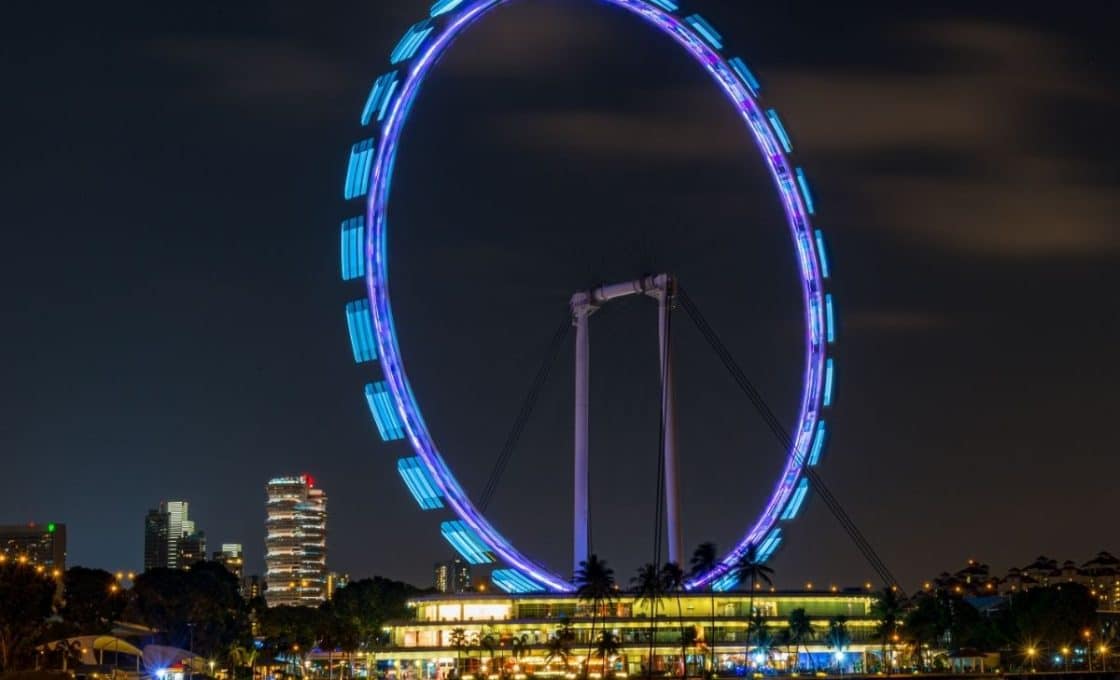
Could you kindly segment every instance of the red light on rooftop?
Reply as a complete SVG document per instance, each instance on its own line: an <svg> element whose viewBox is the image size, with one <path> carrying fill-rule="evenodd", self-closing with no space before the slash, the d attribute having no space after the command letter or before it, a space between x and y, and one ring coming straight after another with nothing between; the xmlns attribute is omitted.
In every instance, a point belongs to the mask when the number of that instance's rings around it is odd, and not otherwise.
<svg viewBox="0 0 1120 680"><path fill-rule="evenodd" d="M310 487L314 487L315 481L312 475L305 473L302 475L305 480L309 488Z"/></svg>

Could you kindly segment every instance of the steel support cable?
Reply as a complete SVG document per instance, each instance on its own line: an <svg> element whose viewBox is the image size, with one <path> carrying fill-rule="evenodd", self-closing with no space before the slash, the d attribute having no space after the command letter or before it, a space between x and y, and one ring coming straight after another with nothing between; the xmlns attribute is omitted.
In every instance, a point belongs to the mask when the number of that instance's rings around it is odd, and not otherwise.
<svg viewBox="0 0 1120 680"><path fill-rule="evenodd" d="M789 434L755 387L746 376L722 341L684 289L678 285L677 294L683 308L708 342L738 385L748 397L784 450L789 450L793 443ZM898 582L817 472L803 461L802 470L823 501L876 573L889 586L896 586Z"/></svg>
<svg viewBox="0 0 1120 680"><path fill-rule="evenodd" d="M757 391L734 361L731 355L691 300L685 300L682 295L682 304L708 340L742 389L750 396L778 440L787 450L791 445L791 439ZM883 580L892 585L896 582L889 570L878 556L843 508L815 471L803 465L806 475L818 490L819 494L860 551Z"/></svg>
<svg viewBox="0 0 1120 680"><path fill-rule="evenodd" d="M682 304L701 330L742 389L750 396L774 435L787 450L792 444L791 438L735 362L726 348L691 300L686 303L682 298ZM817 473L803 464L803 470L817 489L821 497L861 552L882 579L892 585L896 582L893 576Z"/></svg>
<svg viewBox="0 0 1120 680"><path fill-rule="evenodd" d="M572 325L570 315L566 315L562 323L553 335L543 360L537 372L502 448L495 462L486 485L479 497L477 505L480 512L485 512L495 493L510 459L538 400L541 391L549 376L569 331Z"/></svg>

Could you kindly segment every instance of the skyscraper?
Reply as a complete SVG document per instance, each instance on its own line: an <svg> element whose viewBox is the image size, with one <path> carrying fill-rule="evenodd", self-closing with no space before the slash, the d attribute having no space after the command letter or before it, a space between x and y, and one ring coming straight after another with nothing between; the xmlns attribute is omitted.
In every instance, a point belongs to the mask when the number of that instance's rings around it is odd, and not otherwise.
<svg viewBox="0 0 1120 680"><path fill-rule="evenodd" d="M189 517L189 503L185 501L162 501L158 509L149 510L145 519L144 570L155 568L188 568L192 562L205 559L205 533L196 529L195 524Z"/></svg>
<svg viewBox="0 0 1120 680"><path fill-rule="evenodd" d="M470 591L472 587L472 578L470 565L458 558L449 561L437 563L434 568L434 588L441 593L461 593Z"/></svg>
<svg viewBox="0 0 1120 680"><path fill-rule="evenodd" d="M288 605L315 605L327 598L326 536L327 498L324 492L314 486L314 480L308 475L273 478L267 485L266 550L265 598L269 606Z"/></svg>
<svg viewBox="0 0 1120 680"><path fill-rule="evenodd" d="M147 512L145 523L144 548L144 559L143 563L145 571L157 568L166 568L168 564L168 515L157 509L152 509Z"/></svg>

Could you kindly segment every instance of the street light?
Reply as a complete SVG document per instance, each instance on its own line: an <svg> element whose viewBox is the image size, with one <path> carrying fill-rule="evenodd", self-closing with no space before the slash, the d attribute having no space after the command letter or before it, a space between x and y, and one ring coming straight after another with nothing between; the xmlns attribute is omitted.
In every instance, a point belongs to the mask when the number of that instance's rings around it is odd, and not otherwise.
<svg viewBox="0 0 1120 680"><path fill-rule="evenodd" d="M1031 671L1034 672L1035 668L1034 664L1034 660L1037 653L1037 648L1031 646L1026 649L1026 654L1028 658L1030 665Z"/></svg>
<svg viewBox="0 0 1120 680"><path fill-rule="evenodd" d="M1063 658L1066 671L1068 672L1069 668L1069 657L1070 651L1069 647L1062 647L1060 651Z"/></svg>

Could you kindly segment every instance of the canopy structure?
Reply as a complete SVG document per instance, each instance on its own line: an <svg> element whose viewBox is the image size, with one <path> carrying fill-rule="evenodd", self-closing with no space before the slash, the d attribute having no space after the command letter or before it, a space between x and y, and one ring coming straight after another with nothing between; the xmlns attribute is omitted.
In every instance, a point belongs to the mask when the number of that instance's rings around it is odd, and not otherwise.
<svg viewBox="0 0 1120 680"><path fill-rule="evenodd" d="M126 665L133 665L138 668L144 653L133 644L121 638L109 635L70 637L41 645L38 649L44 651L56 651L63 648L68 647L76 652L81 664L88 665L105 665L105 653L133 656L135 660ZM115 659L117 665L121 665L119 656L110 658Z"/></svg>

